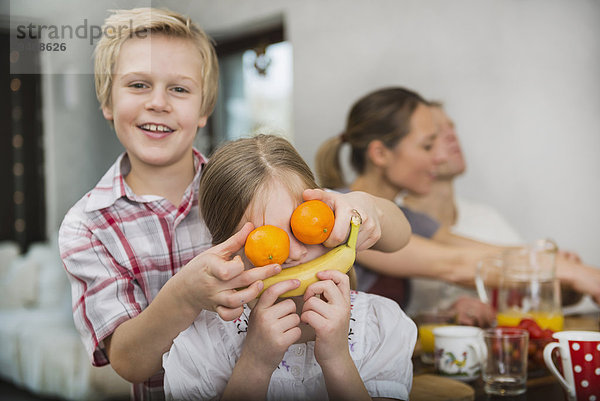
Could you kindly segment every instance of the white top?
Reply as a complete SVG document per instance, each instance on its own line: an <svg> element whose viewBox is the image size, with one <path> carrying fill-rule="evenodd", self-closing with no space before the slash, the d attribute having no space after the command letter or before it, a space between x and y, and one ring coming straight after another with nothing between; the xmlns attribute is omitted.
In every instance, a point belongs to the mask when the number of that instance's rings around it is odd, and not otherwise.
<svg viewBox="0 0 600 401"><path fill-rule="evenodd" d="M457 222L452 228L453 233L474 239L480 241L493 243L499 245L513 246L523 244L523 239L516 229L494 208L489 205L462 198L456 198L457 216Z"/></svg>
<svg viewBox="0 0 600 401"><path fill-rule="evenodd" d="M350 354L371 397L384 397L407 400L412 384L412 356L417 334L416 326L392 300L375 295L351 291L351 317L348 339ZM246 333L250 309L245 305L241 318L231 322L222 321L215 312L203 311L192 325L175 339L171 348L163 357L165 395L168 400L207 400L220 399L241 352ZM290 345L278 367L272 374L267 396L267 400L327 400L328 397L321 369L314 356L314 340L307 343Z"/></svg>
<svg viewBox="0 0 600 401"><path fill-rule="evenodd" d="M457 197L456 201L457 215L457 222L450 228L453 233L479 241L508 246L522 244L523 240L516 230L509 223L495 208L485 204ZM477 297L477 293L473 289L434 279L420 278L411 279L411 295L406 312L413 317L421 311L447 308L455 302L461 296Z"/></svg>

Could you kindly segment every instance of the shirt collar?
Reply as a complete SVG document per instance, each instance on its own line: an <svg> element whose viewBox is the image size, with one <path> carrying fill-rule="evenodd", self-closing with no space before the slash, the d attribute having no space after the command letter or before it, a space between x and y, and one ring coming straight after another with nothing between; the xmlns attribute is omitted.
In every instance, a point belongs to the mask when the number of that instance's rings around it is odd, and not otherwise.
<svg viewBox="0 0 600 401"><path fill-rule="evenodd" d="M124 180L124 176L128 174L131 168L130 162L126 152L123 152L96 185L88 194L88 201L85 208L86 212L96 211L111 206L120 198L125 197L132 201L140 203L153 201L162 198L154 196L139 196L134 193ZM195 172L193 180L186 190L186 197L190 190L197 190L203 165L208 161L199 151L193 148L193 152Z"/></svg>

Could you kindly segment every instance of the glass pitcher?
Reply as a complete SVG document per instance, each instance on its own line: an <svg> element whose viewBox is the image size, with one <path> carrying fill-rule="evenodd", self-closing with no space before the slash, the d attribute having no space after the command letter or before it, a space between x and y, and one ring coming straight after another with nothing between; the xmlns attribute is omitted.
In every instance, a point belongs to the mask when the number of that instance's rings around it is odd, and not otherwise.
<svg viewBox="0 0 600 401"><path fill-rule="evenodd" d="M479 296L482 301L489 303L497 310L497 322L499 326L517 327L523 318L533 319L543 329L549 329L553 331L562 331L564 320L561 309L561 298L560 283L555 274L555 261L558 248L552 240L544 239L539 240L528 246L507 250L500 255L482 261L478 267L476 277L476 285Z"/></svg>

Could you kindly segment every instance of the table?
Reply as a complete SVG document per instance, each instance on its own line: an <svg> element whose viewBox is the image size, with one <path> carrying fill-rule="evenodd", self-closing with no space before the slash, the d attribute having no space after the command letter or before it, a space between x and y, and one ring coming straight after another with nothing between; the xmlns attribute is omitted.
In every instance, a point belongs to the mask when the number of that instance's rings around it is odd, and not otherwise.
<svg viewBox="0 0 600 401"><path fill-rule="evenodd" d="M509 400L524 401L567 401L566 395L558 380L548 371L538 377L529 378L527 382L527 392L521 396L506 397L485 395L483 382L481 378L469 383L464 383L436 375L434 366L422 363L420 359L420 349L417 347L413 356L413 369L414 373L413 386L410 397L411 401L464 401L468 400L483 401L505 401ZM600 330L600 313L565 317L564 330L587 330L596 331Z"/></svg>

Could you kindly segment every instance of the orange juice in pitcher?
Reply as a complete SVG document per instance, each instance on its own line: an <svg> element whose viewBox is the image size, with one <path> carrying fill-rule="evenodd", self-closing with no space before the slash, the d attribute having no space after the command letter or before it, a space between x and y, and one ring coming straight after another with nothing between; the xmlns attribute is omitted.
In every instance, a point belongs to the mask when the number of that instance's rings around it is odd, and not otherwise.
<svg viewBox="0 0 600 401"><path fill-rule="evenodd" d="M509 327L518 327L522 320L527 318L535 321L541 329L549 329L555 332L563 330L564 322L564 317L561 313L549 312L543 312L533 311L529 313L522 313L517 310L512 311L507 311L497 314L496 317L498 326Z"/></svg>
<svg viewBox="0 0 600 401"><path fill-rule="evenodd" d="M561 309L560 284L555 274L555 260L557 249L556 244L550 240L540 240L529 246L506 251L497 257L482 262L478 268L476 280L477 288L481 299L489 301L490 288L495 288L497 292L497 322L499 326L517 327L522 319L533 319L540 328L555 331L562 331L564 320Z"/></svg>

